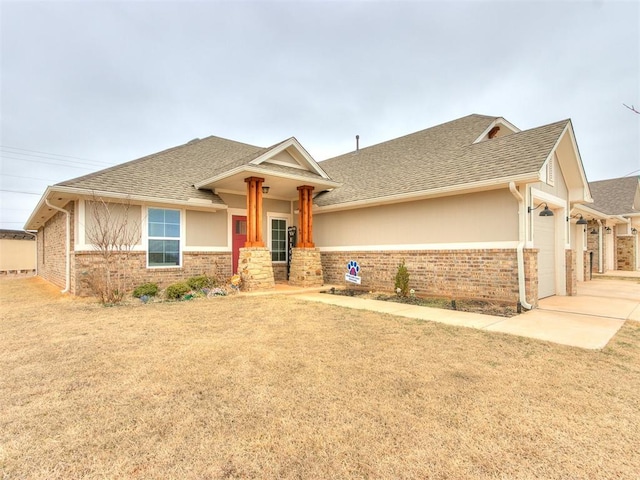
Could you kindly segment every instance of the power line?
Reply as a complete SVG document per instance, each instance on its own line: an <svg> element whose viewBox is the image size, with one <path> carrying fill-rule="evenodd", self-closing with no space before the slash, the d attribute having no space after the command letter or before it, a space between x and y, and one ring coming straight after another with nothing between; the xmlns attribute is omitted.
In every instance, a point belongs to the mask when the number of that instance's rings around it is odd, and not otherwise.
<svg viewBox="0 0 640 480"><path fill-rule="evenodd" d="M76 168L88 170L95 170L95 166L91 167L85 167L73 165L55 163L38 160L34 160L10 157L0 155L3 158L33 163L37 163L57 166L60 167L62 166L68 168ZM56 159L51 159L54 160Z"/></svg>
<svg viewBox="0 0 640 480"><path fill-rule="evenodd" d="M48 156L36 155L23 153L19 152L9 151L0 151L0 155L4 155L8 154L15 155L22 155L28 157L38 158L42 158L48 160L52 160L60 162L68 162L64 164L66 165L69 163L78 164L82 164L91 165L97 168L102 167L105 165L111 165L104 163L100 162L100 164L89 161L90 163L83 161L69 160L62 158L56 158ZM25 158L19 157L18 160L26 160Z"/></svg>
<svg viewBox="0 0 640 480"><path fill-rule="evenodd" d="M12 190L0 189L0 192L15 193L23 194L38 195L42 195L42 193L38 193L21 191Z"/></svg>
<svg viewBox="0 0 640 480"><path fill-rule="evenodd" d="M90 159L61 154L52 153L32 150L15 147L4 145L0 145L0 148L3 148L23 151L27 152L38 153L45 155L52 156L57 156L69 158L83 161L87 161L107 165L111 165L111 163L107 162L98 161ZM21 154L24 155L29 155L27 154ZM17 153L19 152L14 152Z"/></svg>
<svg viewBox="0 0 640 480"><path fill-rule="evenodd" d="M23 176L10 174L0 173L0 177L4 176L9 177L19 178L32 180L51 181L53 181L49 179L45 179L43 178L33 177Z"/></svg>

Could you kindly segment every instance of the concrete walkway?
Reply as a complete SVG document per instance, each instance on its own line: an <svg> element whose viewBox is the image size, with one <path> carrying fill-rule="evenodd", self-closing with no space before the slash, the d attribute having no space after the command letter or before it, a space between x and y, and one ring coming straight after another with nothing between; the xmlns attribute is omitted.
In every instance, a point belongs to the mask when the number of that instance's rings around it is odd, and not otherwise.
<svg viewBox="0 0 640 480"><path fill-rule="evenodd" d="M303 292L294 294L296 298L351 308L376 311L404 317L511 334L587 349L603 349L626 320L640 321L640 280L596 279L578 284L578 296L555 296L541 300L538 308L511 318L409 305L399 303L373 300L314 292Z"/></svg>

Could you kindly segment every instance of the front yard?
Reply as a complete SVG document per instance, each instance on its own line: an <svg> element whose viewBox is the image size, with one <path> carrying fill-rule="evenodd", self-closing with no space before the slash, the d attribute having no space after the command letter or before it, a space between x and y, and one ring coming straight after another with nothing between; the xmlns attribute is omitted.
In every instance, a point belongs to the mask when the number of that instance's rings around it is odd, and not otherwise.
<svg viewBox="0 0 640 480"><path fill-rule="evenodd" d="M604 351L587 351L522 338L301 301L288 296L240 296L104 308L94 301L60 296L57 288L33 278L0 281L0 478L50 479L85 478L242 478L323 479L333 478L498 479L636 479L640 466L640 324L627 322Z"/></svg>

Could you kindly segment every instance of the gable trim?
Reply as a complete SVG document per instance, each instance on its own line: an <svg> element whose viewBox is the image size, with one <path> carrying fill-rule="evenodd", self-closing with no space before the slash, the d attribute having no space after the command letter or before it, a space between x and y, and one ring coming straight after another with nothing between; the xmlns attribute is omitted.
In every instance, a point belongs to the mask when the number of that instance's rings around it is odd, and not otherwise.
<svg viewBox="0 0 640 480"><path fill-rule="evenodd" d="M254 165L259 165L267 161L278 164L277 161L269 160L273 156L284 151L290 147L294 147L301 155L307 164L306 166L325 179L331 179L328 175L311 156L298 141L295 137L292 137L269 150L250 162L248 163Z"/></svg>

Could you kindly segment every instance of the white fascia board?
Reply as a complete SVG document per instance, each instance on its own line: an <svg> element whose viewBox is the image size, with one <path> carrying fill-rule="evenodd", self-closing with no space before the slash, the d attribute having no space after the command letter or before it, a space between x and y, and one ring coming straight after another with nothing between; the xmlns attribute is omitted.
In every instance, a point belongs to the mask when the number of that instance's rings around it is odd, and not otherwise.
<svg viewBox="0 0 640 480"><path fill-rule="evenodd" d="M573 128L572 122L573 121L569 120L566 129L567 130L574 149L581 177L583 184L585 200L591 203L593 202L593 198L591 194L589 185L580 153L575 136Z"/></svg>
<svg viewBox="0 0 640 480"><path fill-rule="evenodd" d="M194 184L195 189L200 189L207 185L209 185L218 181L223 180L236 174L245 171L246 167L244 165L227 171L223 173L206 179Z"/></svg>
<svg viewBox="0 0 640 480"><path fill-rule="evenodd" d="M36 206L29 217L23 228L28 231L30 225L37 219L35 218L39 213L42 208L46 206L45 202L52 188L52 187L48 185L44 193L41 197Z"/></svg>
<svg viewBox="0 0 640 480"><path fill-rule="evenodd" d="M599 211L589 207L583 204L577 204L572 206L572 210L575 210L584 214L587 214L595 219L607 219L612 218L612 216Z"/></svg>
<svg viewBox="0 0 640 480"><path fill-rule="evenodd" d="M209 211L214 211L227 208L227 205L199 199L179 200L167 198L140 195L122 194L113 192L85 189L80 189L72 187L57 187L53 190L61 193L74 194L80 197L96 197L129 201L146 204L152 203L155 204L163 204L198 207L211 207Z"/></svg>
<svg viewBox="0 0 640 480"><path fill-rule="evenodd" d="M369 199L324 206L314 206L313 213L318 214L342 210L349 210L386 204L391 204L426 199L430 198L472 193L479 191L492 190L503 188L508 188L509 182L520 183L534 183L540 181L536 174L522 175L460 185L439 188L423 191L391 195Z"/></svg>
<svg viewBox="0 0 640 480"><path fill-rule="evenodd" d="M563 137L567 130L569 124L567 124L557 139L545 160L539 172L540 177L543 182L546 176L545 170L549 162L553 157L556 152L556 150L560 143ZM561 169L559 164L558 167ZM564 172L563 175L564 177ZM565 182L566 184L566 179Z"/></svg>
<svg viewBox="0 0 640 480"><path fill-rule="evenodd" d="M197 190L211 184L228 178L240 173L260 175L268 175L280 178L288 179L300 182L301 185L311 183L327 187L328 188L335 188L341 186L342 184L326 178L320 179L312 179L308 177L282 172L273 172L267 171L263 168L259 168L250 164L237 167L224 173L197 183L194 186Z"/></svg>
<svg viewBox="0 0 640 480"><path fill-rule="evenodd" d="M301 155L307 164L307 166L321 176L326 179L330 178L327 174L311 156L295 137L292 137L278 145L272 149L266 152L250 162L249 163L254 165L258 165L266 161L290 147L294 147Z"/></svg>
<svg viewBox="0 0 640 480"><path fill-rule="evenodd" d="M491 130L493 128L498 125L503 125L511 130L515 133L519 133L521 130L512 124L502 117L497 117L491 124L474 140L473 144L479 143Z"/></svg>

